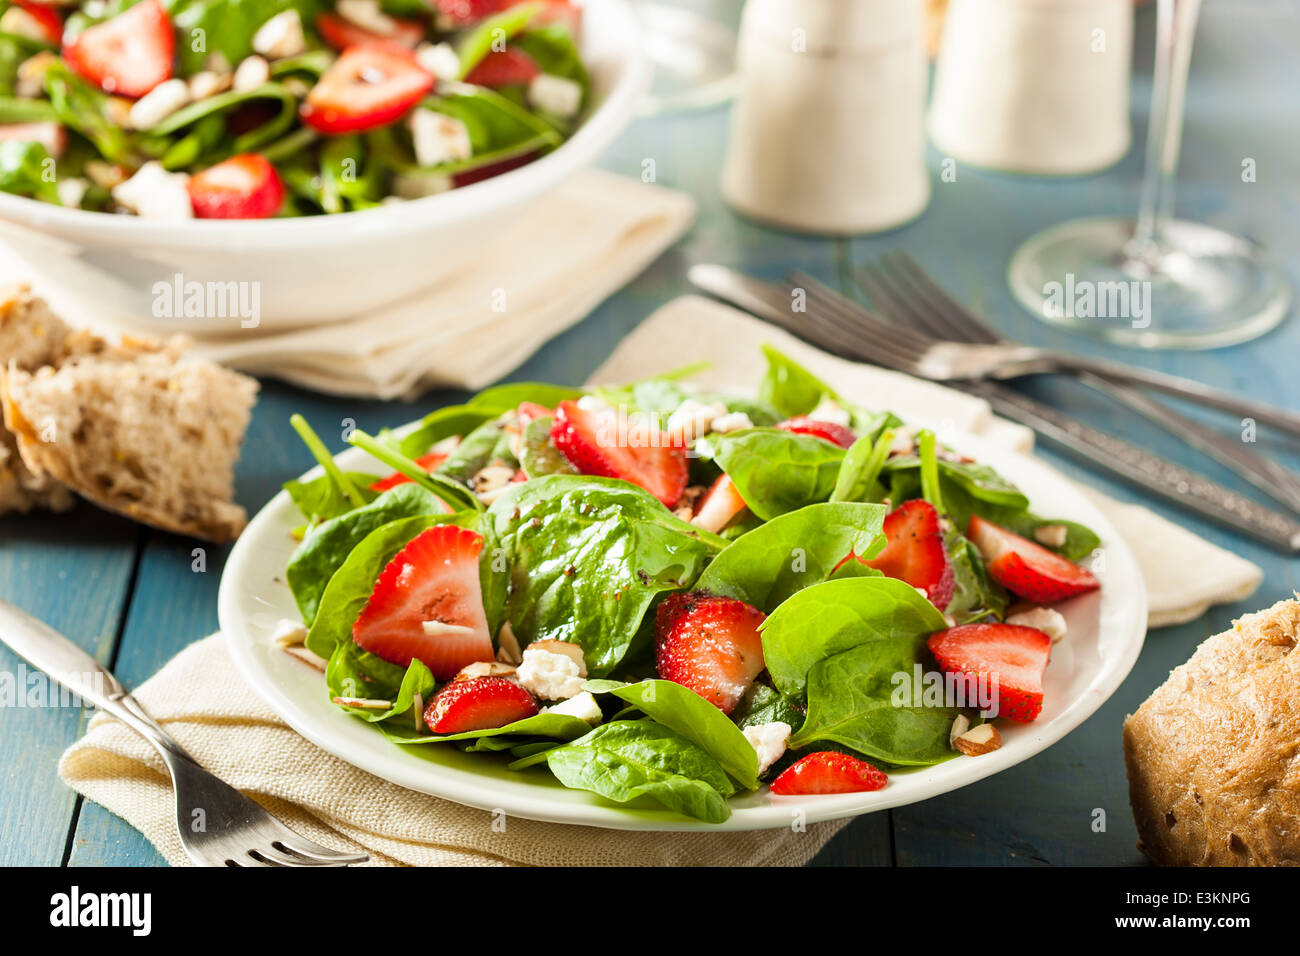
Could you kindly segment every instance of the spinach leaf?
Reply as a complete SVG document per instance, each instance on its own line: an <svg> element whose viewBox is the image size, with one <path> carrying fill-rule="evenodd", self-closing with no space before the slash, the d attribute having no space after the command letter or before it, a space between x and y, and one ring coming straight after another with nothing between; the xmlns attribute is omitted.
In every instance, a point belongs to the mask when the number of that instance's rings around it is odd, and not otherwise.
<svg viewBox="0 0 1300 956"><path fill-rule="evenodd" d="M590 675L603 677L625 657L651 604L660 593L689 588L724 542L676 517L645 490L621 480L583 476L552 475L519 484L497 499L486 512L487 544L495 566L509 571L498 584L484 588L490 622L504 615L522 645L544 637L570 641L582 646Z"/></svg>
<svg viewBox="0 0 1300 956"><path fill-rule="evenodd" d="M520 465L527 478L531 479L553 474L578 474L577 470L551 440L550 434L553 422L552 417L542 417L529 422L523 432L520 450Z"/></svg>
<svg viewBox="0 0 1300 956"><path fill-rule="evenodd" d="M764 344L761 349L767 361L767 369L759 385L759 400L770 405L787 418L808 414L827 396L834 398L835 394L823 381L770 345Z"/></svg>
<svg viewBox="0 0 1300 956"><path fill-rule="evenodd" d="M954 528L946 535L945 546L949 554L954 572L955 589L953 597L943 612L959 624L969 623L991 616L1002 617L1009 601L1007 592L988 575L983 559L974 545Z"/></svg>
<svg viewBox="0 0 1300 956"><path fill-rule="evenodd" d="M567 741L579 738L591 731L591 725L580 718L570 715L551 713L540 713L497 728L472 730L454 734L432 735L426 732L407 734L403 728L384 728L386 737L395 742L405 744L418 744L452 742L507 736L525 736L550 738L561 741ZM477 749L494 749L485 746Z"/></svg>
<svg viewBox="0 0 1300 956"><path fill-rule="evenodd" d="M742 697L730 716L739 729L775 722L782 722L797 730L804 721L804 713L796 702L766 684L755 681Z"/></svg>
<svg viewBox="0 0 1300 956"><path fill-rule="evenodd" d="M542 8L541 3L526 3L516 5L485 19L461 39L458 49L462 78L467 74L493 50L498 38L507 40L525 29Z"/></svg>
<svg viewBox="0 0 1300 956"><path fill-rule="evenodd" d="M830 500L834 502L843 501L880 501L882 494L878 479L881 470L889 455L895 432L887 427L877 438L867 435L857 439L849 449L842 463Z"/></svg>
<svg viewBox="0 0 1300 956"><path fill-rule="evenodd" d="M498 416L502 410L486 407L482 408L470 405L452 405L439 409L425 417L417 428L400 439L398 448L407 458L416 458L424 454L437 442L454 435L464 437L473 431L485 422Z"/></svg>
<svg viewBox="0 0 1300 956"><path fill-rule="evenodd" d="M494 416L491 420L484 422L462 440L443 463L436 468L436 473L468 486L472 478L486 466L498 460L512 467L518 464L511 447L511 434L502 427Z"/></svg>
<svg viewBox="0 0 1300 956"><path fill-rule="evenodd" d="M327 474L305 482L294 480L285 482L282 486L298 509L309 522L321 521L344 514L356 507L331 477ZM368 487L380 476L361 472L347 472L343 475L367 504L379 494Z"/></svg>
<svg viewBox="0 0 1300 956"><path fill-rule="evenodd" d="M61 205L56 184L57 180L54 162L43 145L37 141L6 140L0 143L0 191L37 199Z"/></svg>
<svg viewBox="0 0 1300 956"><path fill-rule="evenodd" d="M696 583L698 589L736 598L769 613L797 591L827 579L839 563L852 553L865 558L873 557L884 545L882 529L886 508L879 504L818 503L778 516L737 538L715 558Z"/></svg>
<svg viewBox="0 0 1300 956"><path fill-rule="evenodd" d="M345 705L338 705L353 715L369 722L377 723L403 717L402 726L424 728L422 713L411 713L417 699L426 704L434 692L436 682L431 672L420 660L414 660L404 669L364 651L353 642L347 641L338 645L329 659L326 672L326 683L332 697L375 698L390 700L392 705L387 711L378 711Z"/></svg>
<svg viewBox="0 0 1300 956"><path fill-rule="evenodd" d="M756 751L738 728L720 709L693 691L679 684L667 680L649 679L635 683L610 686L611 682L592 682L588 689L610 693L632 705L657 722L693 742L710 755L741 785L752 790L758 786L758 766Z"/></svg>
<svg viewBox="0 0 1300 956"><path fill-rule="evenodd" d="M834 490L845 452L842 448L816 437L763 427L730 432L717 438L714 450L715 461L731 478L750 509L762 519L767 520L814 503L826 501Z"/></svg>
<svg viewBox="0 0 1300 956"><path fill-rule="evenodd" d="M879 575L833 580L804 589L780 605L760 626L766 666L776 688L786 695L796 697L803 694L808 673L817 662L858 645L890 638L925 636L946 627L941 613L912 587L904 582Z"/></svg>
<svg viewBox="0 0 1300 956"><path fill-rule="evenodd" d="M580 398L584 390L565 386L534 382L512 382L489 387L471 398L468 403L469 407L478 408L482 407L502 412L517 408L520 403L527 401L553 409L561 401Z"/></svg>
<svg viewBox="0 0 1300 956"><path fill-rule="evenodd" d="M955 708L896 705L893 698L900 679L911 683L924 643L924 636L902 635L871 641L826 658L812 667L808 679L808 715L801 729L790 738L790 747L804 747L816 741L836 741L866 756L897 765L923 765L941 762L956 755L949 743L949 731L959 711Z"/></svg>
<svg viewBox="0 0 1300 956"><path fill-rule="evenodd" d="M591 791L614 802L625 803L645 796L678 813L713 823L722 823L731 815L725 799L735 791L724 770L706 751L667 728L647 720L643 721L619 721L603 725L576 741L545 752L545 759L551 771L567 788Z"/></svg>

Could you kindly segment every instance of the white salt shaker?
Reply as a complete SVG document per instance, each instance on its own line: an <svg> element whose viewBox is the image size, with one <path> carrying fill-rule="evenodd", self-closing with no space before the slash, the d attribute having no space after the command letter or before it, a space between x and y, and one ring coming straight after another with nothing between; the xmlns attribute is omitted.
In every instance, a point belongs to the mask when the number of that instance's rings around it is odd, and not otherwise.
<svg viewBox="0 0 1300 956"><path fill-rule="evenodd" d="M730 138L722 172L722 190L726 201L742 214L786 228L816 233L849 234L887 230L919 216L929 200L930 184L925 164L924 114L928 70L923 47L921 4L916 0L749 0L742 17L738 55L740 91L733 109Z"/></svg>
<svg viewBox="0 0 1300 956"><path fill-rule="evenodd" d="M1099 170L1119 160L1130 146L1129 91L1134 10L1132 0L950 0L938 55L929 123L931 138L941 154L978 166L1039 174L1079 174Z"/></svg>

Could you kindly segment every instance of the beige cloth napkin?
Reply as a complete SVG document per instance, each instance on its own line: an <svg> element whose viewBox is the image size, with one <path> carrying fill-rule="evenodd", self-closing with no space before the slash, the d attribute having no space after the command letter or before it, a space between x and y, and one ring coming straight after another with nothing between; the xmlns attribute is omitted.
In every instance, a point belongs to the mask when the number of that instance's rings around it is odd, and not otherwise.
<svg viewBox="0 0 1300 956"><path fill-rule="evenodd" d="M325 754L277 719L239 678L218 635L190 646L135 692L142 703L200 762L241 790L253 794L296 829L333 847L363 848L379 864L508 864L799 865L809 860L845 823L817 824L805 829L722 834L702 832L672 834L618 831L507 819L503 829L493 827L491 814L397 787ZM591 380L605 382L635 380L703 357L714 363L702 380L733 385L755 381L763 370L758 345L771 341L845 393L921 424L974 431L1012 448L1029 451L1034 437L1027 429L994 417L985 402L931 383L837 359L730 308L696 297L683 297L659 309L625 340ZM1152 626L1196 617L1211 604L1244 598L1260 583L1259 569L1147 511L1089 492L1134 547L1151 592ZM187 863L174 830L169 785L161 763L142 739L110 718L98 714L85 737L66 752L58 769L66 783L136 826L173 863Z"/></svg>

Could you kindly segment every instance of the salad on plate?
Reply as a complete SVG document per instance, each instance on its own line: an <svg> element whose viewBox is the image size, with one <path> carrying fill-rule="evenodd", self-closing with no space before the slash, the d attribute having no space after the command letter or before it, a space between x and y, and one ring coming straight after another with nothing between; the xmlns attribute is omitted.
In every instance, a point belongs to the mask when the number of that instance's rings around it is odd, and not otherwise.
<svg viewBox="0 0 1300 956"><path fill-rule="evenodd" d="M1083 525L1036 515L1015 485L888 413L859 408L778 351L766 347L767 370L755 393L744 395L689 385L690 369L620 387L573 388L532 382L497 385L402 430L348 438L393 473L343 472L301 416L292 422L324 472L284 486L303 518L285 575L303 622L286 621L276 636L287 649L324 669L323 694L396 746L456 747L621 804L655 805L708 822L727 820L729 796L767 786L776 796L878 791L899 771L988 753L1002 745L998 724L1033 721L1043 709L1043 674L1067 623L1053 604L1100 587L1081 563L1100 543Z"/></svg>
<svg viewBox="0 0 1300 956"><path fill-rule="evenodd" d="M161 219L211 218L238 219L342 213L439 193L517 168L556 148L573 132L587 102L590 83L577 43L582 11L567 0L82 0L78 2L0 0L0 190L67 207Z"/></svg>

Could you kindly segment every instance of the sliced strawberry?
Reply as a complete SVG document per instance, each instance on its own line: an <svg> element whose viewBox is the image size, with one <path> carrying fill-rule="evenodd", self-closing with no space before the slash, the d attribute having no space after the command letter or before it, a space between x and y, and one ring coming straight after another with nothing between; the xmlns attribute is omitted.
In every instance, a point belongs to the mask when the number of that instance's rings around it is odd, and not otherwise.
<svg viewBox="0 0 1300 956"><path fill-rule="evenodd" d="M451 734L469 731L498 728L539 713L536 700L515 681L499 676L483 676L449 683L433 697L425 711L424 720L429 729L436 734Z"/></svg>
<svg viewBox="0 0 1300 956"><path fill-rule="evenodd" d="M1047 633L1033 628L1002 623L975 623L955 627L934 634L928 640L928 646L944 672L974 676L989 683L990 689L996 691L995 714L1022 722L1032 721L1040 714L1043 703L1042 677L1050 658L1051 640Z"/></svg>
<svg viewBox="0 0 1300 956"><path fill-rule="evenodd" d="M390 475L374 482L369 486L370 490L382 492L401 484L411 483L412 479L399 472L395 472ZM441 452L430 452L414 460L425 472L432 472L447 459L448 454Z"/></svg>
<svg viewBox="0 0 1300 956"><path fill-rule="evenodd" d="M517 421L521 429L525 427L531 422L540 418L550 417L554 416L554 410L530 401L525 401L520 403L516 410Z"/></svg>
<svg viewBox="0 0 1300 956"><path fill-rule="evenodd" d="M449 679L467 664L495 659L482 599L478 559L484 540L480 534L451 525L439 525L426 530L410 541L382 571L367 604L352 627L353 638L360 647L388 661L405 666L414 658L424 662L439 680Z"/></svg>
<svg viewBox="0 0 1300 956"><path fill-rule="evenodd" d="M766 617L762 612L740 600L701 593L681 593L670 596L659 605L656 616L656 669L661 678L683 685L717 706L725 713L729 713L764 667L763 650L758 628Z"/></svg>
<svg viewBox="0 0 1300 956"><path fill-rule="evenodd" d="M611 406L583 409L576 401L566 400L557 405L551 435L554 444L577 469L584 474L623 479L644 488L670 508L675 504L685 489L688 479L688 467L684 447L660 432L642 426L630 427Z"/></svg>
<svg viewBox="0 0 1300 956"><path fill-rule="evenodd" d="M717 533L746 508L746 503L730 477L724 473L719 476L701 499L691 520L692 524L711 532Z"/></svg>
<svg viewBox="0 0 1300 956"><path fill-rule="evenodd" d="M59 157L66 147L67 133L63 126L53 121L42 121L38 122L6 124L0 126L0 142L9 140L40 143L51 157Z"/></svg>
<svg viewBox="0 0 1300 956"><path fill-rule="evenodd" d="M930 503L921 498L905 502L886 516L883 527L888 543L878 556L862 563L924 591L928 600L942 611L951 600L955 590L955 575L945 544L938 513Z"/></svg>
<svg viewBox="0 0 1300 956"><path fill-rule="evenodd" d="M339 134L362 131L382 126L398 120L420 101L434 86L435 78L421 67L410 52L389 44L351 47L329 66L308 94L300 110L301 117L306 124L326 134Z"/></svg>
<svg viewBox="0 0 1300 956"><path fill-rule="evenodd" d="M186 184L195 216L199 218L228 219L258 219L273 216L279 211L285 197L285 188L274 166L264 157L258 154L241 154L228 159L192 176Z"/></svg>
<svg viewBox="0 0 1300 956"><path fill-rule="evenodd" d="M452 177L453 185L457 188L486 180L529 164L538 157L539 153L535 150L527 153L453 174Z"/></svg>
<svg viewBox="0 0 1300 956"><path fill-rule="evenodd" d="M777 424L776 428L798 434L810 435L827 441L844 448L850 447L857 438L849 428L835 423L803 416L799 416Z"/></svg>
<svg viewBox="0 0 1300 956"><path fill-rule="evenodd" d="M1099 588L1101 584L1091 572L1040 545L976 516L971 516L967 535L983 555L990 575L1010 591L1030 601L1041 604L1053 602Z"/></svg>
<svg viewBox="0 0 1300 956"><path fill-rule="evenodd" d="M414 49L424 37L425 29L421 22L389 16L395 26L391 34L379 34L358 26L333 13L323 11L315 18L315 24L322 38L331 46L340 51L359 45L392 43L407 49Z"/></svg>
<svg viewBox="0 0 1300 956"><path fill-rule="evenodd" d="M800 759L775 778L770 788L774 795L801 795L834 794L877 791L885 787L888 781L886 774L871 764L847 754L829 751L811 753Z"/></svg>
<svg viewBox="0 0 1300 956"><path fill-rule="evenodd" d="M159 0L143 0L107 21L87 28L70 38L64 37L62 57L74 71L107 92L130 97L140 97L171 76L174 41L171 21Z"/></svg>
<svg viewBox="0 0 1300 956"><path fill-rule="evenodd" d="M525 52L511 47L505 49L488 53L480 62L476 64L464 78L465 82L486 87L495 88L528 83L541 72L535 61Z"/></svg>
<svg viewBox="0 0 1300 956"><path fill-rule="evenodd" d="M58 12L50 5L32 0L16 0L16 5L29 15L39 29L48 44L55 47L60 46L63 29L63 22Z"/></svg>
<svg viewBox="0 0 1300 956"><path fill-rule="evenodd" d="M445 20L455 27L459 27L478 22L499 11L505 5L502 0L431 0L433 6L440 18Z"/></svg>

